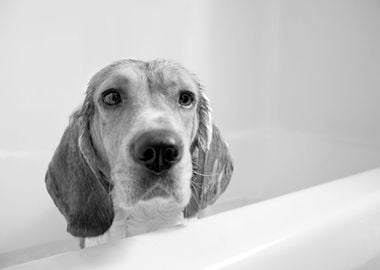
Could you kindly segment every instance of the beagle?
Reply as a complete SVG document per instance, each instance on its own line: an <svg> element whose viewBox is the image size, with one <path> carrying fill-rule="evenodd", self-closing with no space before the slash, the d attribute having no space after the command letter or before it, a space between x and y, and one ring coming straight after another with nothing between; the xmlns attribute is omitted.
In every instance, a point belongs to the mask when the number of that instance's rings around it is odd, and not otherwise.
<svg viewBox="0 0 380 270"><path fill-rule="evenodd" d="M45 179L47 189L55 204L67 221L67 231L80 239L81 247L88 246L154 230L180 223L185 218L196 216L203 209L214 202L228 186L233 170L233 164L226 144L211 119L209 103L198 80L181 65L167 60L156 60L148 62L133 60L120 60L109 65L97 72L89 82L83 105L71 115L69 123L49 165Z"/></svg>

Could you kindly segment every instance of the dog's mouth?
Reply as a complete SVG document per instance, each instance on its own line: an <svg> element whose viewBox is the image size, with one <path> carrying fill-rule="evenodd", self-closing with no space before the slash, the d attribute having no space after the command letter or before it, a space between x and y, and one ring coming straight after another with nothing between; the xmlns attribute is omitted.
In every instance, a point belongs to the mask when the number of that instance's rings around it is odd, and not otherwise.
<svg viewBox="0 0 380 270"><path fill-rule="evenodd" d="M130 167L117 170L115 169L111 177L118 187L115 191L121 199L125 201L128 206L132 206L140 202L148 201L157 198L163 199L181 205L187 204L187 200L189 196L190 190L189 176L189 172L182 168L174 167L158 175L155 174L138 166L130 166ZM116 192L120 189L123 192Z"/></svg>
<svg viewBox="0 0 380 270"><path fill-rule="evenodd" d="M160 185L161 184L157 184L155 185L145 192L141 198L141 200L146 201L157 197L166 198L173 197L173 194L165 188Z"/></svg>

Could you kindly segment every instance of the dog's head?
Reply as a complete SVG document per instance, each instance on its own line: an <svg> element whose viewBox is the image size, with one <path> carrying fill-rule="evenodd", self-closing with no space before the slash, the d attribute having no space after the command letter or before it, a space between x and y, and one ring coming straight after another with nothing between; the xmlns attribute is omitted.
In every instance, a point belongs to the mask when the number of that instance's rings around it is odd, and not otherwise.
<svg viewBox="0 0 380 270"><path fill-rule="evenodd" d="M215 201L228 185L232 172L232 163L227 148L216 127L212 124L209 105L200 85L194 76L181 66L173 62L156 60L151 62L145 62L133 60L121 60L104 68L94 75L89 84L84 102L81 108L72 115L70 122L50 164L46 177L47 188L54 201L68 222L68 231L75 236L87 237L103 234L111 225L114 217L113 201L123 202L125 207L130 207L141 201L146 201L159 197L172 201L179 207L183 207L185 217L191 216Z"/></svg>

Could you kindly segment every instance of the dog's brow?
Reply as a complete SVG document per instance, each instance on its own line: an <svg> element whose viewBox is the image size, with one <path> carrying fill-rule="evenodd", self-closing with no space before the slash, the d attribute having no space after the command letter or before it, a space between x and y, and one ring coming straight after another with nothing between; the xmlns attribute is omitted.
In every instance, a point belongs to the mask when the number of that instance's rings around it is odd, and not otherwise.
<svg viewBox="0 0 380 270"><path fill-rule="evenodd" d="M181 89L185 89L190 90L196 88L196 86L192 78L187 74L183 72L181 72L170 70L161 70L157 72L155 72L149 76L151 86L154 86L155 84L160 86L160 88L177 90Z"/></svg>
<svg viewBox="0 0 380 270"><path fill-rule="evenodd" d="M124 75L116 74L114 74L112 75L104 81L103 86L112 87L119 87L124 85L128 85L130 83L130 79L129 79Z"/></svg>
<svg viewBox="0 0 380 270"><path fill-rule="evenodd" d="M105 88L115 87L116 88L122 88L123 86L127 86L132 84L135 82L140 82L144 81L146 76L144 73L137 69L119 69L110 74L106 80L102 83L102 87Z"/></svg>
<svg viewBox="0 0 380 270"><path fill-rule="evenodd" d="M162 92L165 94L170 94L170 93L174 94L179 91L184 90L192 91L194 90L194 86L189 84L185 82L172 80L169 80L167 81L155 83L150 84L150 87L151 91L155 91L157 90Z"/></svg>

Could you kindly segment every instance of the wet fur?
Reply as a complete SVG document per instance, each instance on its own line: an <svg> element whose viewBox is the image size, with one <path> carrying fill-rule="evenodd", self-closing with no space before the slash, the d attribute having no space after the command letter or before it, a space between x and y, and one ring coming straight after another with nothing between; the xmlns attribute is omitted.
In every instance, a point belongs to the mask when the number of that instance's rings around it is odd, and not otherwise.
<svg viewBox="0 0 380 270"><path fill-rule="evenodd" d="M67 230L73 235L81 238L81 244L86 246L148 231L178 223L184 218L195 216L199 211L215 201L226 188L232 175L233 167L227 146L221 137L217 127L212 124L210 106L202 88L195 76L178 64L164 60L145 62L134 60L121 60L104 68L94 75L89 84L83 105L71 116L69 124L51 161L45 178L48 191L58 208L65 217L68 223ZM160 198L130 204L126 203L128 187L114 179L111 173L111 167L99 148L100 143L95 133L94 117L96 109L94 101L94 95L99 87L109 76L122 67L132 64L148 73L163 67L189 75L196 86L199 94L199 98L196 110L196 121L191 132L191 143L189 147L192 171L189 172L189 186L191 197L185 206L179 205L170 200L164 200ZM148 76L148 82L152 83L157 78Z"/></svg>

